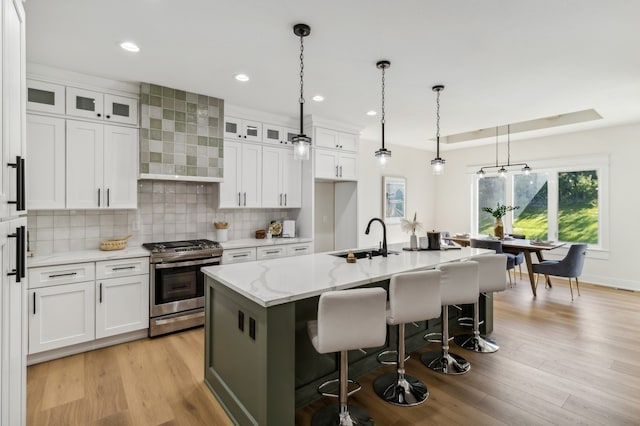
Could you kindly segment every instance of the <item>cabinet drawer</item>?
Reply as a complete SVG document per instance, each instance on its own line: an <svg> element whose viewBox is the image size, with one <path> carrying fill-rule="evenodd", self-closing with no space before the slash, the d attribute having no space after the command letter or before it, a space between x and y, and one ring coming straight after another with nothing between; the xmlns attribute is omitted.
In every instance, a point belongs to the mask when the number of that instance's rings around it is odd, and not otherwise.
<svg viewBox="0 0 640 426"><path fill-rule="evenodd" d="M294 244L286 246L286 256L294 256L308 254L313 253L312 244L310 243L305 243L301 244Z"/></svg>
<svg viewBox="0 0 640 426"><path fill-rule="evenodd" d="M149 257L137 257L139 258L121 259L117 260L96 262L96 279L102 279L136 275L149 274Z"/></svg>
<svg viewBox="0 0 640 426"><path fill-rule="evenodd" d="M241 249L225 250L222 257L222 264L243 263L241 262L256 261L256 249L252 247L252 248Z"/></svg>
<svg viewBox="0 0 640 426"><path fill-rule="evenodd" d="M37 288L63 284L91 281L95 280L95 267L93 262L74 264L30 268L28 273L29 279L29 288Z"/></svg>
<svg viewBox="0 0 640 426"><path fill-rule="evenodd" d="M285 247L269 246L271 247L257 247L257 259L260 260L274 258L282 257L286 256L286 251Z"/></svg>

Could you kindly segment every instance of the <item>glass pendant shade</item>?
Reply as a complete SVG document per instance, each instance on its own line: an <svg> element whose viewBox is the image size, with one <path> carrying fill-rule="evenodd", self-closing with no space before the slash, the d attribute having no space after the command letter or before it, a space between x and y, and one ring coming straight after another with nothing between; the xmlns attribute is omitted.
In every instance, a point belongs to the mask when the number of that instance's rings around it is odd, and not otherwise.
<svg viewBox="0 0 640 426"><path fill-rule="evenodd" d="M482 169L481 169L477 172L477 176L480 178L484 178L486 174L484 170Z"/></svg>
<svg viewBox="0 0 640 426"><path fill-rule="evenodd" d="M444 172L445 164L445 160L439 157L437 157L430 161L432 162L431 163L433 175L442 175Z"/></svg>
<svg viewBox="0 0 640 426"><path fill-rule="evenodd" d="M300 38L300 90L299 103L300 115L299 119L300 127L300 133L292 138L292 143L294 151L294 159L299 160L308 160L310 156L311 144L311 138L303 133L304 122L303 124L305 98L304 97L304 45L303 41L305 37L309 35L311 30L308 25L300 23L293 26L293 33Z"/></svg>
<svg viewBox="0 0 640 426"><path fill-rule="evenodd" d="M299 160L307 160L309 159L311 144L311 139L304 134L302 135L297 135L292 138L292 143L294 151L294 159Z"/></svg>
<svg viewBox="0 0 640 426"><path fill-rule="evenodd" d="M507 170L506 170L503 165L498 171L498 175L501 177L505 178L507 174Z"/></svg>
<svg viewBox="0 0 640 426"><path fill-rule="evenodd" d="M381 148L375 152L375 156L378 160L380 165L383 166L387 164L391 157L391 151L383 148Z"/></svg>
<svg viewBox="0 0 640 426"><path fill-rule="evenodd" d="M386 60L381 60L376 63L376 67L381 70L381 89L382 87L381 95L381 148L375 152L375 156L378 160L380 166L383 167L390 161L392 155L390 150L385 148L385 125L386 121L385 116L385 70L390 67L390 62Z"/></svg>
<svg viewBox="0 0 640 426"><path fill-rule="evenodd" d="M522 168L522 172L526 175L529 176L531 172L531 168L527 165L525 163L525 167Z"/></svg>

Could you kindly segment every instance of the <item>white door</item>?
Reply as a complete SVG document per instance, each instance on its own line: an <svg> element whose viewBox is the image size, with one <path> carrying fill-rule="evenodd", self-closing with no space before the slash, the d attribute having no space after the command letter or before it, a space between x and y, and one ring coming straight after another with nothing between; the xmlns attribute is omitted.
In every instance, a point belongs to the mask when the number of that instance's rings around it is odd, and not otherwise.
<svg viewBox="0 0 640 426"><path fill-rule="evenodd" d="M104 206L108 208L127 209L137 209L138 150L138 129L120 126L104 125L104 180L103 187L105 192L104 199Z"/></svg>
<svg viewBox="0 0 640 426"><path fill-rule="evenodd" d="M283 193L281 185L282 167L281 152L285 150L264 146L262 156L262 207L267 208L275 208L284 205L283 198Z"/></svg>
<svg viewBox="0 0 640 426"><path fill-rule="evenodd" d="M1 132L3 156L2 161L2 168L4 175L2 182L3 189L0 195L0 203L15 202L0 208L1 217L14 216L24 212L23 200L24 190L24 169L23 164L18 158L24 159L26 151L26 141L24 136L26 99L24 95L26 90L24 19L24 12L21 2L2 0L2 20L0 41L2 42L2 70L1 74L2 86L2 117Z"/></svg>
<svg viewBox="0 0 640 426"><path fill-rule="evenodd" d="M138 112L137 99L106 94L104 96L104 119L111 122L134 125L138 125Z"/></svg>
<svg viewBox="0 0 640 426"><path fill-rule="evenodd" d="M317 147L332 148L339 148L338 136L338 132L334 130L326 129L317 127L315 130L315 144Z"/></svg>
<svg viewBox="0 0 640 426"><path fill-rule="evenodd" d="M223 163L224 181L219 184L219 208L241 207L241 183L242 175L241 171L242 145L236 142L224 140L224 154Z"/></svg>
<svg viewBox="0 0 640 426"><path fill-rule="evenodd" d="M357 155L351 154L340 153L339 158L340 167L339 170L339 177L344 180L357 180Z"/></svg>
<svg viewBox="0 0 640 426"><path fill-rule="evenodd" d="M99 280L96 283L96 297L95 301L96 307L96 339L137 330L148 328L149 322L149 274Z"/></svg>
<svg viewBox="0 0 640 426"><path fill-rule="evenodd" d="M27 114L27 145L29 161L29 166L27 170L27 203L29 209L65 209L65 119Z"/></svg>
<svg viewBox="0 0 640 426"><path fill-rule="evenodd" d="M284 200L284 207L297 208L302 207L302 187L301 183L302 177L302 161L294 159L293 149L284 149L282 152L283 165L282 170L282 187L285 195Z"/></svg>
<svg viewBox="0 0 640 426"><path fill-rule="evenodd" d="M67 209L94 209L104 207L106 198L103 189L103 159L104 125L97 123L83 122L72 120L67 120L66 184Z"/></svg>
<svg viewBox="0 0 640 426"><path fill-rule="evenodd" d="M358 146L358 136L354 134L339 132L338 135L338 144L340 149L351 151L357 151Z"/></svg>
<svg viewBox="0 0 640 426"><path fill-rule="evenodd" d="M28 293L29 343L29 354L31 354L92 340L95 338L95 307L94 303L95 281L86 282L31 289Z"/></svg>
<svg viewBox="0 0 640 426"><path fill-rule="evenodd" d="M338 178L339 173L338 158L338 152L331 150L322 150L318 149L314 151L315 163L315 178L330 179L334 180Z"/></svg>
<svg viewBox="0 0 640 426"><path fill-rule="evenodd" d="M102 93L88 90L71 87L66 87L66 114L72 116L102 120L104 113L104 96Z"/></svg>
<svg viewBox="0 0 640 426"><path fill-rule="evenodd" d="M250 144L242 144L242 207L250 207L252 208L261 207L261 201L262 187L261 183L262 175L262 146Z"/></svg>

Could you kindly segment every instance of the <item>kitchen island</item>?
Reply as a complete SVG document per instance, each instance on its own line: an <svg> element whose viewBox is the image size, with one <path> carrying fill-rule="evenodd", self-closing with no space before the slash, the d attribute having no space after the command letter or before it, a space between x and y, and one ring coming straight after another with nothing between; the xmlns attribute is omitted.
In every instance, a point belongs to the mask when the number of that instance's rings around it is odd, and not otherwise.
<svg viewBox="0 0 640 426"><path fill-rule="evenodd" d="M294 410L318 398L316 387L326 379L335 377L338 366L337 356L333 354L317 354L306 335L306 321L316 318L318 296L326 291L368 286L388 287L389 278L397 273L433 268L442 263L452 262L491 252L483 249L465 248L442 251L402 251L400 247L390 246L398 253L359 260L354 264L347 263L345 259L324 253L238 264L213 266L202 268L206 276L205 299L205 381L233 420L241 425L294 425ZM377 353L395 346L396 334L391 332L386 344L379 348L366 348L366 355L357 350L349 353L350 375L357 377L379 366L376 360ZM424 345L423 334L428 331L439 331L440 320L419 322L418 327L408 326L406 339L408 352ZM490 333L492 326L492 310L491 299L483 299L481 305L481 319L485 319L485 331ZM451 330L455 329L457 312L453 312L449 319Z"/></svg>

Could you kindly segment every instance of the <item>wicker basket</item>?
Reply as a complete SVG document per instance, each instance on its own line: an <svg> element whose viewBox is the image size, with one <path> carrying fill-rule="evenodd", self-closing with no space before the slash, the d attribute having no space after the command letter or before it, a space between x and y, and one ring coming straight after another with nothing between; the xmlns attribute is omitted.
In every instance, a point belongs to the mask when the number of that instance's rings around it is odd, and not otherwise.
<svg viewBox="0 0 640 426"><path fill-rule="evenodd" d="M105 240L101 241L100 246L100 250L106 251L117 250L121 250L125 248L128 240L131 236L131 234L123 238L111 240Z"/></svg>

